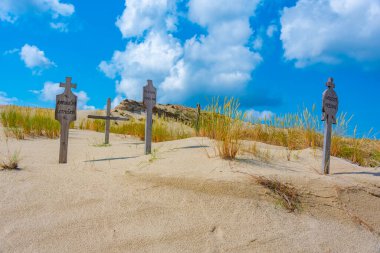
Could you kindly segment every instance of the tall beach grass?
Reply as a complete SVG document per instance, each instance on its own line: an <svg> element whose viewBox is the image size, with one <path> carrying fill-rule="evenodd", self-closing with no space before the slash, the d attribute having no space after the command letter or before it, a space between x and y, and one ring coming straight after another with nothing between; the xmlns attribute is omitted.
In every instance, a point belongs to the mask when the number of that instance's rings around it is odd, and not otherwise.
<svg viewBox="0 0 380 253"><path fill-rule="evenodd" d="M220 157L227 159L234 159L238 153L241 147L241 141L243 137L243 133L246 115L238 109L240 105L237 99L231 98L224 98L223 103L220 103L220 98L213 98L210 104L206 107L204 112L201 115L199 130L200 135L208 137L216 141L216 148Z"/></svg>
<svg viewBox="0 0 380 253"><path fill-rule="evenodd" d="M159 142L168 141L187 138L195 135L195 131L191 128L175 120L163 117L154 116L154 122L152 126L152 142ZM131 119L130 121L119 123L121 122L111 122L110 132L113 133L125 135L129 135L137 137L141 140L144 140L145 136L145 120L139 120ZM79 123L79 128L82 129L91 130L99 132L105 132L105 121L97 119L84 119Z"/></svg>
<svg viewBox="0 0 380 253"><path fill-rule="evenodd" d="M248 119L245 114L239 110L239 102L233 98L225 98L221 105L219 98L213 98L211 102L201 114L200 135L216 140L217 144L217 149L221 157L229 159L235 158L239 151L242 139L255 141L273 145L286 147L289 159L292 151L308 148L319 149L323 148L323 123L320 119L320 115L315 112L315 105L310 109L304 108L299 112L276 116L265 119ZM346 134L353 116L348 117L347 113L339 113L337 120L337 124L334 126L331 149L331 155L349 160L359 165L374 167L380 166L380 141L370 139L365 136L360 137L356 136L356 129L353 136L349 138Z"/></svg>
<svg viewBox="0 0 380 253"><path fill-rule="evenodd" d="M43 136L49 138L59 138L60 126L59 122L54 119L54 110L48 109L34 108L14 106L11 106L5 106L0 109L0 121L4 128L6 135L20 139L24 139L27 137L38 137Z"/></svg>

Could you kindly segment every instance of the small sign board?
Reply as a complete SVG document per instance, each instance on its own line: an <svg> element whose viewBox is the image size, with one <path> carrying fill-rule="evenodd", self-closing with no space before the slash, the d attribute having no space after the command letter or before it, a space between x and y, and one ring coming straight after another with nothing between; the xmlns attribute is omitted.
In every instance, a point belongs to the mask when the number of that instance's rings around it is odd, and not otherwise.
<svg viewBox="0 0 380 253"><path fill-rule="evenodd" d="M335 84L333 82L333 78L329 78L327 83L325 84L328 88L323 92L322 99L322 113L323 113L322 117L322 121L326 120L332 123L332 124L336 124L336 116L338 109L338 97L336 93L333 88L335 88Z"/></svg>
<svg viewBox="0 0 380 253"><path fill-rule="evenodd" d="M143 89L143 104L147 107L153 107L156 103L156 89L153 85L153 84L152 80L147 80L147 84Z"/></svg>
<svg viewBox="0 0 380 253"><path fill-rule="evenodd" d="M55 118L55 119L59 121L60 122L68 121L69 122L74 121L76 120L77 112L77 96L72 93L71 88L76 88L76 84L71 83L72 78L70 77L66 77L66 82L64 83L60 83L60 87L64 87L65 88L64 93L60 94L56 96Z"/></svg>

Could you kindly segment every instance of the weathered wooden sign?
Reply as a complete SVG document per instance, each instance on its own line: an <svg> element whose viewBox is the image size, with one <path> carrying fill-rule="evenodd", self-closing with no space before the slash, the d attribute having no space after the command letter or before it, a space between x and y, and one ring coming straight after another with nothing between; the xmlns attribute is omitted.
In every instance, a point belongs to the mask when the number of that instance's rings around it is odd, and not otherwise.
<svg viewBox="0 0 380 253"><path fill-rule="evenodd" d="M146 107L146 115L145 136L145 154L150 154L151 152L152 132L152 122L153 124L152 118L152 114L153 108L156 103L156 89L153 85L153 84L152 80L147 80L147 85L143 87L143 103Z"/></svg>
<svg viewBox="0 0 380 253"><path fill-rule="evenodd" d="M109 98L108 97L107 102L106 116L92 115L88 115L88 118L97 119L101 119L106 120L105 129L105 144L109 144L110 123L110 120L114 120L125 121L130 120L126 118L116 117L111 116L111 99Z"/></svg>
<svg viewBox="0 0 380 253"><path fill-rule="evenodd" d="M55 119L59 121L61 126L60 133L60 144L59 159L59 163L67 163L68 144L69 130L69 126L71 122L76 120L77 112L77 96L72 93L71 89L76 88L76 84L71 83L72 77L66 77L66 83L60 83L60 87L65 87L64 93L57 95L56 98Z"/></svg>
<svg viewBox="0 0 380 253"><path fill-rule="evenodd" d="M332 124L336 124L336 116L338 109L338 96L334 90L335 86L333 79L331 76L326 84L328 88L323 92L322 99L322 121L325 121L324 128L324 140L323 149L322 170L323 174L330 174L330 154L331 144Z"/></svg>

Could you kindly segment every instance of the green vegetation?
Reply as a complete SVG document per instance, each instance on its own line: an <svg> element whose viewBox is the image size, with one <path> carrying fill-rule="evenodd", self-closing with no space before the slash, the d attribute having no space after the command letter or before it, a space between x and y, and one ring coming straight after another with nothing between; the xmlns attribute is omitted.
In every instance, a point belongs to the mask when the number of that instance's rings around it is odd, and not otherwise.
<svg viewBox="0 0 380 253"><path fill-rule="evenodd" d="M2 162L0 165L1 169L6 170L19 170L19 163L21 160L20 156L20 152L18 151L16 151L12 153L8 152L8 156Z"/></svg>
<svg viewBox="0 0 380 253"><path fill-rule="evenodd" d="M201 136L205 136L216 140L216 145L219 156L225 159L234 159L238 153L241 147L241 139L244 137L243 134L245 114L238 110L239 108L239 102L233 98L225 98L222 106L219 103L219 98L214 98L209 106L206 107L205 111L201 115L199 130Z"/></svg>
<svg viewBox="0 0 380 253"><path fill-rule="evenodd" d="M298 113L272 117L264 120L248 120L245 114L239 110L239 102L233 98L225 98L221 104L219 98L214 98L209 105L201 112L198 125L189 123L192 127L178 120L166 117L154 117L152 141L158 142L182 139L198 135L208 137L215 140L216 146L219 156L225 159L234 159L242 151L250 153L267 162L271 159L270 153L258 150L256 146L249 147L242 150L242 140L248 140L286 147L288 161L292 156L292 151L310 148L316 149L323 147L322 123L319 115L315 113L315 106L310 110L306 108ZM13 106L5 106L0 108L0 121L4 128L6 136L21 139L43 136L49 138L59 138L60 124L54 118L54 110ZM352 117L347 117L346 113L341 113L334 128L334 133L332 138L331 155L349 160L359 165L373 167L380 166L380 141L370 139L365 137L357 139L356 130L353 138L345 137L346 132ZM111 122L111 133L135 136L144 141L145 121L133 119L127 122ZM79 128L96 131L103 132L105 127L105 121L96 119L83 119L79 124ZM69 127L74 128L73 121ZM199 133L195 134L197 129Z"/></svg>
<svg viewBox="0 0 380 253"><path fill-rule="evenodd" d="M0 119L1 123L5 128L5 132L6 136L14 137L17 139L24 139L28 136L33 137L44 136L48 138L59 138L60 127L59 122L54 119L54 111L49 109L44 109L24 107L14 106L6 106L1 109L0 115Z"/></svg>
<svg viewBox="0 0 380 253"><path fill-rule="evenodd" d="M194 136L194 131L189 127L174 120L168 118L160 117L154 117L154 123L152 129L152 142L158 142L174 140L186 138ZM131 121L121 123L111 122L110 132L112 133L135 136L144 141L145 135L145 120L140 120L129 120ZM78 127L81 129L91 130L100 132L104 132L105 128L105 121L96 119L83 119Z"/></svg>
<svg viewBox="0 0 380 253"><path fill-rule="evenodd" d="M306 108L299 113L277 116L258 121L254 119L248 120L245 114L239 111L239 104L237 100L233 99L225 99L223 105L219 105L219 98L211 100L211 103L201 115L200 134L217 141L217 147L219 154L222 158L231 159L235 158L240 149L242 139L254 141L280 146L286 147L287 151L287 159L290 160L292 151L308 148L310 147L314 149L323 147L322 123L319 116L315 114L315 106L310 110ZM362 166L366 166L375 167L380 166L380 141L374 140L367 138L357 138L355 133L353 138L345 137L345 135L352 117L347 117L347 113L341 113L334 128L334 134L332 138L331 155L349 160ZM258 151L257 147L253 146L243 151L256 155L261 159L268 161L270 155Z"/></svg>
<svg viewBox="0 0 380 253"><path fill-rule="evenodd" d="M19 170L19 162L21 161L20 152L19 150L18 150L11 152L8 144L8 137L6 137L5 142L6 142L7 150L7 154L3 157L1 162L0 165L0 170Z"/></svg>

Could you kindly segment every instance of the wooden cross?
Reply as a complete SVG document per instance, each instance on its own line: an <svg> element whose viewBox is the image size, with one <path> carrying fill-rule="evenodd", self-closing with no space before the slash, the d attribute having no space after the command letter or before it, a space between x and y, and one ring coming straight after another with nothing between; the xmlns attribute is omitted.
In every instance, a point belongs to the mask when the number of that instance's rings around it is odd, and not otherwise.
<svg viewBox="0 0 380 253"><path fill-rule="evenodd" d="M322 121L325 121L324 128L324 138L323 149L322 172L324 174L330 174L330 156L331 142L332 128L332 124L336 124L336 114L338 110L338 97L335 91L334 92L335 85L331 76L326 84L328 88L323 92L322 99Z"/></svg>
<svg viewBox="0 0 380 253"><path fill-rule="evenodd" d="M328 81L326 84L327 87L330 87L335 88L335 84L333 79L334 78L330 77L329 76Z"/></svg>
<svg viewBox="0 0 380 253"><path fill-rule="evenodd" d="M60 87L64 87L65 89L64 93L57 95L56 98L55 119L59 121L61 126L60 129L60 144L59 159L59 163L67 163L68 146L69 128L70 122L75 121L77 112L77 96L72 93L71 89L77 87L76 84L71 83L72 77L66 77L66 83L60 83Z"/></svg>
<svg viewBox="0 0 380 253"><path fill-rule="evenodd" d="M71 83L72 78L70 77L66 77L66 82L64 83L60 82L60 87L66 88L65 89L64 93L66 93L64 94L70 93L72 88L75 88L76 90L77 85L73 83Z"/></svg>
<svg viewBox="0 0 380 253"><path fill-rule="evenodd" d="M111 116L111 100L109 97L107 100L107 105L106 116L92 115L88 115L88 118L95 119L101 119L106 120L105 129L105 144L109 144L110 123L110 120L128 121L130 119L126 118L116 117Z"/></svg>

